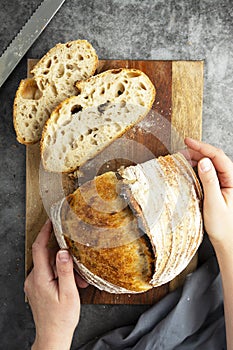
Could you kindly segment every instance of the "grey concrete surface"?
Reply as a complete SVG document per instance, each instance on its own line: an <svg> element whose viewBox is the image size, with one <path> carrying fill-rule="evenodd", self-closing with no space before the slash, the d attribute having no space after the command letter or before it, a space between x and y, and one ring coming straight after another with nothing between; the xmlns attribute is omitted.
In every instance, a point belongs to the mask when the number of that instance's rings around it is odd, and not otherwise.
<svg viewBox="0 0 233 350"><path fill-rule="evenodd" d="M25 147L17 143L12 123L12 106L14 95L20 80L26 76L26 58L39 58L51 47L57 43L80 38L88 39L95 48L100 59L112 59L201 60L205 60L204 75L203 140L222 148L233 159L232 139L233 133L232 113L233 104L233 5L231 0L177 0L99 0L85 1L67 0L59 11L16 68L0 90L0 157L1 161L0 174L0 279L0 349L6 350L29 349L34 337L34 325L30 310L24 300L23 286L24 278L24 241L25 219ZM134 306L84 305L82 309L80 323L74 338L73 348L117 326L134 322L148 306ZM0 55L39 4L39 0L20 0L14 1L0 0Z"/></svg>

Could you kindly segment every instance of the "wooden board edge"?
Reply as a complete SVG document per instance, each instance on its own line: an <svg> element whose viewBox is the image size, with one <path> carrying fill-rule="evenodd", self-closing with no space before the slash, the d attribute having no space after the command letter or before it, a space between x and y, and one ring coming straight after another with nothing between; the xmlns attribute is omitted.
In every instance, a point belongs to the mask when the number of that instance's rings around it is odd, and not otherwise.
<svg viewBox="0 0 233 350"><path fill-rule="evenodd" d="M40 162L38 158L39 144L26 146L26 208L30 208L31 212L31 216L26 215L25 226L25 231L28 233L25 236L25 276L27 276L31 269L32 265L32 256L31 252L33 243L38 233L35 229L35 222L37 223L37 227L42 227L45 222L47 218L47 214L45 211L42 200L40 195L39 180L39 172ZM36 186L33 186L36 189L34 193L30 193L29 188L33 188L32 187L32 183L36 184ZM32 158L34 163L34 167L27 166L27 164L32 164Z"/></svg>
<svg viewBox="0 0 233 350"><path fill-rule="evenodd" d="M172 61L172 112L171 125L172 123L171 132L171 152L173 153L185 147L184 142L184 138L188 136L198 140L202 140L202 120L203 98L203 92L204 84L203 80L204 70L204 61ZM172 291L183 285L186 275L194 271L198 264L198 252L197 252L186 268L173 280L169 282L169 291ZM192 109L187 107L192 105ZM188 114L190 118L186 118Z"/></svg>
<svg viewBox="0 0 233 350"><path fill-rule="evenodd" d="M200 140L202 137L202 119L203 97L203 83L204 61L174 61L172 64L172 114L171 147L172 153L184 147L184 138L187 136ZM191 109L187 106L192 106L192 109Z"/></svg>

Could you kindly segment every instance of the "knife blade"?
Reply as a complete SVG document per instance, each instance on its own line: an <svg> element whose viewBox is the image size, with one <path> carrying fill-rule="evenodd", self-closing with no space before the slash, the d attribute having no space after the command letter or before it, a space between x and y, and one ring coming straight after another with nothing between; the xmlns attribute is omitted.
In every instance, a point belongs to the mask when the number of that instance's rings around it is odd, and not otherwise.
<svg viewBox="0 0 233 350"><path fill-rule="evenodd" d="M62 5L66 0L44 0L21 29L13 40L3 53L0 58L0 88L22 58L31 46L39 36Z"/></svg>

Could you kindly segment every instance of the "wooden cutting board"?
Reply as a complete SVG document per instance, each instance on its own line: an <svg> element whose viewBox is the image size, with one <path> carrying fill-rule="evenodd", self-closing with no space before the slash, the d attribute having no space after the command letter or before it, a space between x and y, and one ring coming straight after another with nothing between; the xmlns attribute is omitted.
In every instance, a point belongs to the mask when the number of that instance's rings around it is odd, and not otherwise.
<svg viewBox="0 0 233 350"><path fill-rule="evenodd" d="M128 160L137 159L137 162L142 162L156 156L172 153L184 146L183 140L186 135L200 140L202 131L203 72L203 61L168 61L100 60L97 73L113 68L119 68L123 67L140 69L148 75L156 88L156 98L151 111L143 121L124 135L120 143L124 154L121 158L119 148L117 159L103 164L102 171L118 168L122 161L126 165ZM26 226L25 249L25 273L28 274L32 267L31 247L35 238L47 217L40 194L39 175L40 159L39 144L26 147ZM182 284L186 275L195 269L197 264L197 253L187 268L171 282L147 292L135 295L120 295L103 292L90 285L86 290L80 290L81 303L98 304L151 304L156 302L166 295L169 291L173 290ZM29 72L36 60L29 60ZM125 154L129 155L127 160Z"/></svg>

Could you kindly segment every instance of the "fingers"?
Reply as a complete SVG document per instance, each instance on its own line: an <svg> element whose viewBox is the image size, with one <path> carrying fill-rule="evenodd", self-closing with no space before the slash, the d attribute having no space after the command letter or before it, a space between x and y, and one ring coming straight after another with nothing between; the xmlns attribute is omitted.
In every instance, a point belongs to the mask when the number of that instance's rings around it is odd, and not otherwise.
<svg viewBox="0 0 233 350"><path fill-rule="evenodd" d="M50 220L47 220L38 235L32 246L32 256L34 267L34 272L37 277L42 279L45 280L51 280L53 277L53 273L51 268L50 261L49 252L47 246L52 230L52 224Z"/></svg>
<svg viewBox="0 0 233 350"><path fill-rule="evenodd" d="M186 159L190 164L193 167L197 166L198 160L199 160L202 158L198 159L199 158L195 156L196 151L195 153L193 150L189 149L187 149L187 148L185 149L179 150L179 154L180 152Z"/></svg>
<svg viewBox="0 0 233 350"><path fill-rule="evenodd" d="M211 213L212 213L212 208L215 208L215 213L217 209L217 205L221 205L220 206L225 204L224 198L223 198L217 174L213 165L213 164L209 158L202 158L198 164L198 172L203 186L204 194L204 199L205 211Z"/></svg>
<svg viewBox="0 0 233 350"><path fill-rule="evenodd" d="M48 249L48 244L52 230L52 224L49 219L42 228L32 246L32 254L34 267L32 272L34 277L38 282L40 284L44 284L45 282L49 282L57 278L58 278L59 292L61 296L73 295L73 293L78 294L76 284L81 288L85 288L89 285L78 275L74 276L73 266L73 262L71 257L67 250L60 250L57 254L57 249Z"/></svg>
<svg viewBox="0 0 233 350"><path fill-rule="evenodd" d="M194 150L190 148L188 148L178 151L181 152L190 163L193 162L195 162L196 166L198 162L202 157L203 159L203 154L199 153L201 152L194 151Z"/></svg>
<svg viewBox="0 0 233 350"><path fill-rule="evenodd" d="M198 162L202 157L208 157L212 162L218 174L219 180L222 188L226 188L233 187L233 164L231 160L226 156L222 150L215 147L211 145L189 138L185 138L185 143L190 149L189 151L191 159Z"/></svg>
<svg viewBox="0 0 233 350"><path fill-rule="evenodd" d="M68 250L59 250L57 254L56 261L58 280L59 294L59 298L60 300L64 298L71 297L75 295L77 297L78 293L75 281L73 269L73 262Z"/></svg>

